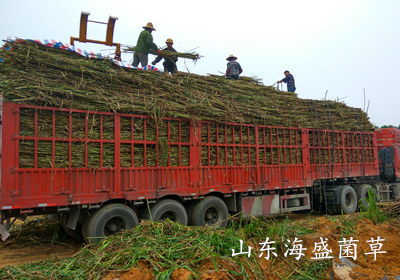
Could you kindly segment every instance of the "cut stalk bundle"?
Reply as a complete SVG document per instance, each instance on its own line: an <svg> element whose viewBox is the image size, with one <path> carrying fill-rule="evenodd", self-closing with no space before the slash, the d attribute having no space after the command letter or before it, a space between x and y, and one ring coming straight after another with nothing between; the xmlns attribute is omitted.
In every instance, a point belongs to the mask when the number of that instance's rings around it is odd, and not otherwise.
<svg viewBox="0 0 400 280"><path fill-rule="evenodd" d="M37 45L30 42L11 44L12 51L0 51L0 55L4 61L0 66L0 90L6 102L100 111L142 114L160 118L167 117L176 117L188 119L206 120L221 123L242 123L289 127L355 131L372 131L373 127L365 113L360 109L354 109L342 103L331 101L320 101L300 99L293 93L281 92L274 89L246 79L235 81L216 76L202 76L193 74L179 73L172 75L163 75L154 72L122 69L106 60L91 60L70 55L69 52Z"/></svg>
<svg viewBox="0 0 400 280"><path fill-rule="evenodd" d="M400 216L400 203L398 200L397 202L383 205L381 208L381 210L382 212L387 214L391 216ZM395 199L399 199L398 197Z"/></svg>
<svg viewBox="0 0 400 280"><path fill-rule="evenodd" d="M165 50L161 50L161 54L158 54L158 52L153 50L150 50L150 53L154 55L160 55L164 58L169 58L178 57L188 59L194 60L192 61L197 62L201 57L198 53L192 52L186 53L176 52ZM123 50L125 54L126 53L133 53L134 51L134 47L130 47L132 48L127 48Z"/></svg>
<svg viewBox="0 0 400 280"><path fill-rule="evenodd" d="M36 167L41 168L90 168L94 169L102 167L114 167L114 139L115 132L114 117L109 115L74 113L46 110L37 110L37 127L36 134L38 138ZM167 121L156 121L150 118L143 118L121 117L121 141L134 141L143 143L122 143L120 152L121 162L121 167L189 166L189 122ZM27 137L35 137L35 109L20 108L20 134L23 138L19 145L20 157L19 168L35 168L35 141L23 139ZM46 138L53 137L52 125L54 120L56 128L54 132L56 138L60 138L54 142ZM95 142L101 139L110 141L110 143ZM85 155L87 149L88 162L85 162ZM71 165L69 161L69 153L71 149ZM53 164L53 144L55 150ZM179 162L179 153L182 157ZM71 140L71 148L68 146ZM180 148L178 142L182 143Z"/></svg>

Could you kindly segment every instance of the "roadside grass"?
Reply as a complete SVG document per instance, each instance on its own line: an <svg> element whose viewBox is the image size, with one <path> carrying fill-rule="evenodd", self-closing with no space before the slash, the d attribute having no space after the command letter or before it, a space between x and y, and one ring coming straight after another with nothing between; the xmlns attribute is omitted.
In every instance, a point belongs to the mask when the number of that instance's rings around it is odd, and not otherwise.
<svg viewBox="0 0 400 280"><path fill-rule="evenodd" d="M316 229L315 224L307 220L291 222L289 218L279 221L273 218L260 217L247 219L236 218L231 220L227 229L219 229L181 226L168 221L158 222L143 221L135 228L107 238L98 244L84 246L73 258L59 259L55 258L51 261L29 263L16 266L7 266L0 270L0 279L99 279L109 272L121 272L128 271L137 266L139 262L145 260L149 262L156 279L169 279L174 269L183 268L189 270L195 280L200 277L202 266L207 261L212 263L215 271L223 270L232 279L267 279L268 273L272 273L280 279L326 279L330 266L330 260L313 261L303 256L298 262L293 256L283 257L284 252L288 249L288 239L293 242L294 238L306 234L313 234ZM352 234L358 220L364 217L380 223L385 216L371 200L369 208L358 215L350 218L346 215L331 217L331 219L339 221L343 234ZM44 218L32 222L31 226L25 225L20 231L18 236L13 235L19 243L22 236L22 242L32 242L27 236L36 228L42 228L44 233L49 233L43 237L61 242L58 235L62 235L54 222ZM277 242L272 245L276 248L277 258L271 256L269 263L270 267L269 271L259 257L260 250L267 237L272 241ZM247 254L248 246L253 247L249 258ZM243 252L243 254L232 256L233 249L235 253ZM244 245L239 248L241 239ZM50 226L47 230L43 230L45 226Z"/></svg>
<svg viewBox="0 0 400 280"><path fill-rule="evenodd" d="M366 209L361 201L359 201L359 207L360 215L362 218L366 218L372 221L374 225L375 224L378 224L388 220L392 218L386 213L382 212L377 202L377 197L373 190L369 188L368 193L368 197L365 201L369 204L368 209Z"/></svg>
<svg viewBox="0 0 400 280"><path fill-rule="evenodd" d="M124 271L132 269L141 260L147 260L152 265L156 279L167 279L176 268L187 268L197 277L196 270L201 267L203 261L210 260L214 263L215 270L220 269L221 261L233 264L231 271L226 272L233 277L239 275L245 278L249 278L250 274L256 279L263 279L263 273L258 265L256 256L246 257L241 256L235 259L230 258L234 247L237 251L240 240L233 227L224 230L196 227L185 227L168 221L164 222L143 222L134 229L109 237L98 244L84 247L75 257L62 260L40 262L6 267L0 270L0 279L7 279L11 276L15 279L58 279L62 278L75 279L99 279L107 271Z"/></svg>

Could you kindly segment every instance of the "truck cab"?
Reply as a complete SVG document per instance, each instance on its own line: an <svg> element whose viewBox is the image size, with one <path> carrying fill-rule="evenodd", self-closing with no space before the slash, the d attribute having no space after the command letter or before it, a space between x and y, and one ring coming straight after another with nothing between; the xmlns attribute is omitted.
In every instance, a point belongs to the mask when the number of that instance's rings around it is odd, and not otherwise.
<svg viewBox="0 0 400 280"><path fill-rule="evenodd" d="M400 130L396 128L384 128L376 130L378 153L378 157L380 177L380 181L383 182L380 187L379 194L379 198L384 201L387 201L395 199L400 196L400 149L399 151L400 143Z"/></svg>

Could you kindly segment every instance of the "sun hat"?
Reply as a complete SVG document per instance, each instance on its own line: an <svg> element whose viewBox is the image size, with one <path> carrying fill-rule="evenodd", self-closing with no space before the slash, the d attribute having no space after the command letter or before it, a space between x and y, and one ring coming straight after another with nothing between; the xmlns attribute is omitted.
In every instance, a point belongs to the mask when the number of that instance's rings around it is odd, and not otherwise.
<svg viewBox="0 0 400 280"><path fill-rule="evenodd" d="M155 31L157 29L154 28L152 23L150 22L148 22L146 26L143 26L143 28L147 28L151 29Z"/></svg>
<svg viewBox="0 0 400 280"><path fill-rule="evenodd" d="M228 61L232 59L236 59L235 60L238 58L236 57L232 54L230 54L228 58L225 60L229 60Z"/></svg>

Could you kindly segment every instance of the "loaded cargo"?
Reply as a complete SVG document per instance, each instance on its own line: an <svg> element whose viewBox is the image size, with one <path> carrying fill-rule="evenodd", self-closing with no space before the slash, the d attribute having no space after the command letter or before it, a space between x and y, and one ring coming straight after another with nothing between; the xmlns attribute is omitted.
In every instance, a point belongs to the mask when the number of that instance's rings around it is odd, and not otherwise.
<svg viewBox="0 0 400 280"><path fill-rule="evenodd" d="M398 183L378 184L383 181L397 182L396 176L385 176L391 166L383 168L378 164L378 146L381 136L373 131L373 127L364 112L337 102L299 99L295 94L282 92L262 85L255 79L245 78L236 82L219 77L178 73L171 76L155 72L122 68L105 59L87 59L68 51L25 40L6 43L11 49L0 53L4 61L0 65L2 103L1 122L1 195L0 199L1 221L0 229L3 239L7 238L9 227L14 218L30 215L57 214L67 232L75 238L96 241L113 233L136 226L140 219L169 219L185 225L226 227L228 216L239 213L244 217L274 214L291 211L325 210L331 213L351 213L357 211L357 201L366 197L370 188L388 194L382 198L389 200L398 194Z"/></svg>

